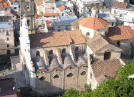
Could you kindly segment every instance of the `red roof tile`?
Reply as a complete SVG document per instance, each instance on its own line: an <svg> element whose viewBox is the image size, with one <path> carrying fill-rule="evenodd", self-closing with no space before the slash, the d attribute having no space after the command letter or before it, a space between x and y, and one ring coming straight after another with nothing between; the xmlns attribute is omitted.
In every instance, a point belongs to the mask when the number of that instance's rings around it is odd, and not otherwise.
<svg viewBox="0 0 134 97"><path fill-rule="evenodd" d="M66 7L63 5L58 8L60 11L63 11Z"/></svg>
<svg viewBox="0 0 134 97"><path fill-rule="evenodd" d="M74 44L79 44L87 42L85 40L85 39L82 34L79 30L73 30L75 31L71 31L57 32L49 33L45 34L45 33L40 34L42 33L34 34L30 35L31 45L32 48L37 47L47 47L62 46L69 45L73 43Z"/></svg>
<svg viewBox="0 0 134 97"><path fill-rule="evenodd" d="M90 17L85 18L81 19L78 21L80 25L81 25L87 28L96 29L104 29L109 27L109 23L105 20L101 18L93 17L90 16Z"/></svg>
<svg viewBox="0 0 134 97"><path fill-rule="evenodd" d="M111 40L122 40L134 38L134 30L133 30L128 26L117 26L115 27L111 27L110 26L109 31L107 35Z"/></svg>

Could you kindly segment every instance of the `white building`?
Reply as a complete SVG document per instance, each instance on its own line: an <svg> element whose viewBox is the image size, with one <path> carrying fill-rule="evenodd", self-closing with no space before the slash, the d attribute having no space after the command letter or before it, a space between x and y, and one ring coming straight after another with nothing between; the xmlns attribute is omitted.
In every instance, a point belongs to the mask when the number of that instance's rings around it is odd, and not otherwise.
<svg viewBox="0 0 134 97"><path fill-rule="evenodd" d="M25 16L21 21L20 28L20 39L19 37L20 41L20 56L21 62L24 68L24 71L27 84L34 88L35 88L36 81L34 80L36 80L35 77L36 77L35 73L35 69L31 60L30 49L30 42L28 32L27 20Z"/></svg>

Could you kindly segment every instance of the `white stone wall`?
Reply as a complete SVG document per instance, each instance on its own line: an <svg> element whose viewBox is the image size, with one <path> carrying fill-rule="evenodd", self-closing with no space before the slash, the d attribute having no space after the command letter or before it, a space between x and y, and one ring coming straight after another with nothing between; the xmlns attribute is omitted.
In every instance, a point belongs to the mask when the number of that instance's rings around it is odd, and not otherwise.
<svg viewBox="0 0 134 97"><path fill-rule="evenodd" d="M86 36L87 32L89 32L89 37L94 37L95 30L88 28L84 27L81 25L79 25L80 30L81 30L83 35Z"/></svg>

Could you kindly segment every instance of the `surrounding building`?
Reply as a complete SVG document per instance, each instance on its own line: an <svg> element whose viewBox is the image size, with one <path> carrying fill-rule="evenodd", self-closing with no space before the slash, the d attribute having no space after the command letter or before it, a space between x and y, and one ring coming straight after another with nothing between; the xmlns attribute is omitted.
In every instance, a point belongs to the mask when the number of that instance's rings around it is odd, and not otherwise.
<svg viewBox="0 0 134 97"><path fill-rule="evenodd" d="M5 55L9 56L10 62L9 60L4 60L4 57L0 57L0 66L7 61L7 65L11 65L11 71L14 71L15 73L5 77L5 73L0 74L0 75L4 74L2 78L7 77L14 75L16 85L15 87L13 79L0 79L0 96L5 97L8 95L16 95L12 97L17 97L16 92L22 87L26 87L30 88L39 96L52 96L61 94L68 89L73 88L79 91L83 91L85 84L89 85L91 89L96 89L99 84L104 81L115 77L117 71L128 61L134 58L134 6L131 4L129 4L129 0L64 0L2 0L0 3L0 45L0 55ZM18 49L19 53L15 53L17 47ZM133 76L129 76L130 80ZM16 43L17 39L20 42ZM15 38L19 36L19 39Z"/></svg>

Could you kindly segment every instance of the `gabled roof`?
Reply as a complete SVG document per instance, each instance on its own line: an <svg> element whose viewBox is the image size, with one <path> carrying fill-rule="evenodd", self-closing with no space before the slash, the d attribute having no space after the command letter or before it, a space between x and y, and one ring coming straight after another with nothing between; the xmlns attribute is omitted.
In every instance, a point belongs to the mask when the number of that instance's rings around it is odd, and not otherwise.
<svg viewBox="0 0 134 97"><path fill-rule="evenodd" d="M109 31L107 35L111 40L121 40L130 39L134 38L134 30L132 29L130 28L132 27L126 26L114 26L116 27L111 27L110 26Z"/></svg>
<svg viewBox="0 0 134 97"><path fill-rule="evenodd" d="M47 33L43 33L33 34L30 35L31 45L32 48L37 47L48 47L63 46L73 44L77 44L86 43L86 41L81 32L82 31L76 30L72 31L68 31L60 32Z"/></svg>
<svg viewBox="0 0 134 97"><path fill-rule="evenodd" d="M128 5L128 3L115 1L112 6L113 8L126 9Z"/></svg>
<svg viewBox="0 0 134 97"><path fill-rule="evenodd" d="M92 63L92 68L96 79L99 83L103 81L105 79L107 78L105 77L110 77L111 78L115 77L115 75L121 66L121 64L119 60L120 59L111 59L113 60L100 61L93 64Z"/></svg>
<svg viewBox="0 0 134 97"><path fill-rule="evenodd" d="M78 22L78 23L84 27L92 29L96 29L94 30L99 29L104 29L109 27L109 23L105 20L101 18L95 17L94 17L88 16L90 17L80 19Z"/></svg>
<svg viewBox="0 0 134 97"><path fill-rule="evenodd" d="M101 53L105 52L105 50L109 49L107 50L117 51L121 51L121 49L111 44L106 40L104 36L99 35L95 35L97 36L93 36L95 37L91 39L88 39L87 44L88 42L88 45L94 53Z"/></svg>

